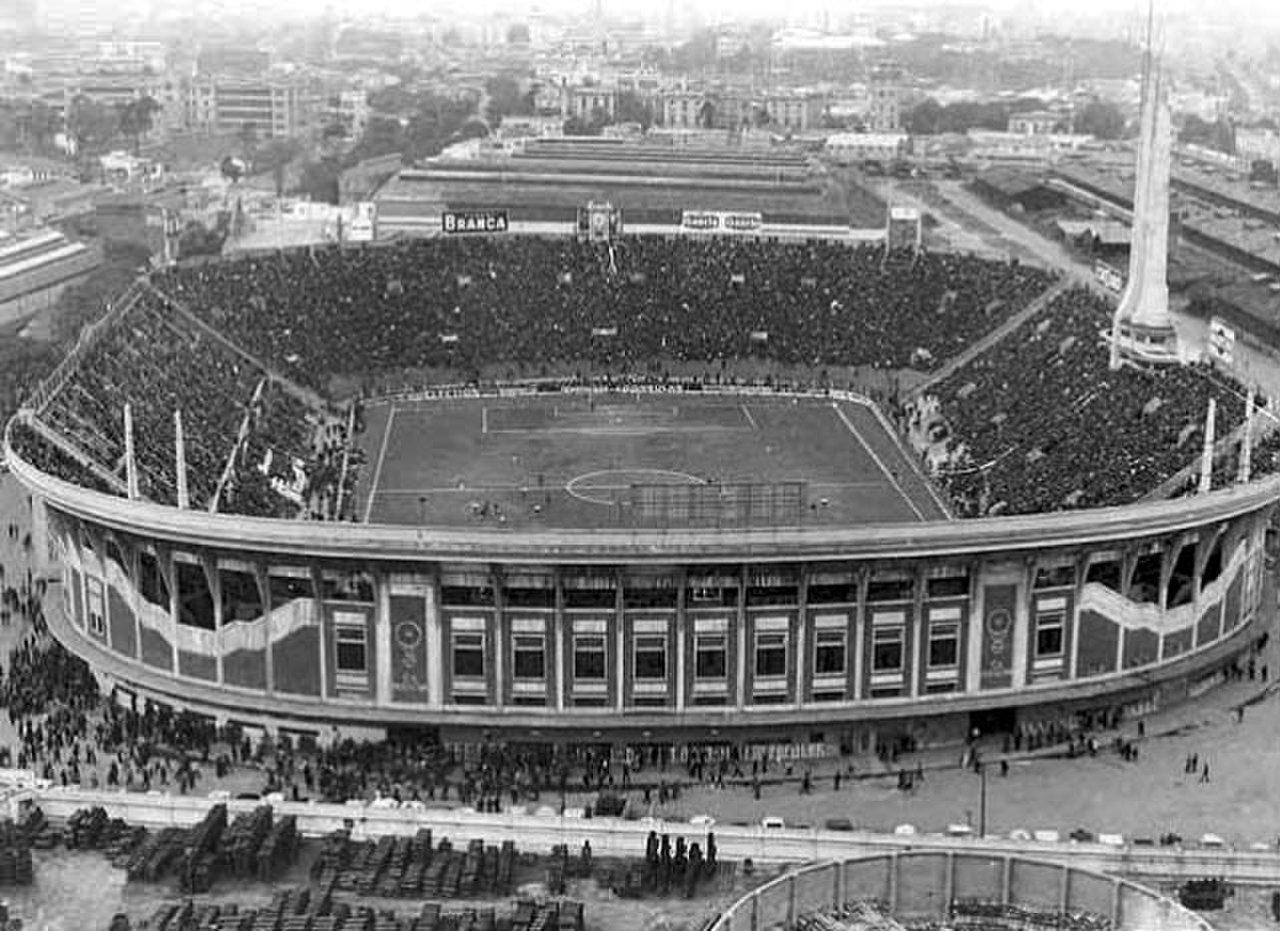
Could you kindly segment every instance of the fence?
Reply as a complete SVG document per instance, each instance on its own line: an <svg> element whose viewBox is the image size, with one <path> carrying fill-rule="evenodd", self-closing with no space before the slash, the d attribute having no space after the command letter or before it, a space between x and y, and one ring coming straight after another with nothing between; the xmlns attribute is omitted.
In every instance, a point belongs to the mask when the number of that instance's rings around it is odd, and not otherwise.
<svg viewBox="0 0 1280 931"><path fill-rule="evenodd" d="M865 832L733 825L706 826L652 819L587 818L556 814L548 807L535 814L516 809L501 813L478 813L466 808L381 807L378 803L276 802L274 806L280 816L294 815L301 834L317 837L347 826L356 839L414 835L420 827L456 839L483 837L487 842L516 841L523 849L548 851L561 843L577 849L588 839L597 855L642 856L650 830L703 843L708 831L714 831L721 858L762 863L798 863L924 850L961 857L1032 857L1102 873L1169 881L1218 876L1233 882L1274 885L1280 870L1280 852L1273 850L1149 846L964 837L927 834L904 836ZM9 801L10 806L35 803L53 820L66 819L78 809L101 805L109 815L152 828L194 825L216 800L202 797L26 786ZM247 799L226 800L230 816L253 810L262 801Z"/></svg>
<svg viewBox="0 0 1280 931"><path fill-rule="evenodd" d="M1092 926L1089 915L1105 919L1115 931L1210 931L1210 923L1172 900L1135 883L1062 864L1015 856L931 851L906 851L810 866L786 874L749 893L726 910L710 931L790 931L804 915L833 911L846 903L873 902L880 913L904 919L942 921L956 902L981 903L976 910L1013 916L1008 922L994 921L990 927L1045 927L1034 919L1064 917L1061 928Z"/></svg>

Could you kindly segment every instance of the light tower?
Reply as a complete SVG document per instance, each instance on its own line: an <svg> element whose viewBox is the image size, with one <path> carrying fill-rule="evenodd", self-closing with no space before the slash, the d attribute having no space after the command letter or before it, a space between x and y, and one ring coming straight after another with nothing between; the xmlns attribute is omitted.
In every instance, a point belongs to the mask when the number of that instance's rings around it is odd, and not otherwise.
<svg viewBox="0 0 1280 931"><path fill-rule="evenodd" d="M1111 368L1117 368L1125 360L1146 364L1168 364L1180 362L1177 336L1169 311L1167 267L1172 136L1166 83L1152 48L1152 11L1149 7L1146 49L1143 56L1140 122L1128 278L1114 316L1111 338Z"/></svg>

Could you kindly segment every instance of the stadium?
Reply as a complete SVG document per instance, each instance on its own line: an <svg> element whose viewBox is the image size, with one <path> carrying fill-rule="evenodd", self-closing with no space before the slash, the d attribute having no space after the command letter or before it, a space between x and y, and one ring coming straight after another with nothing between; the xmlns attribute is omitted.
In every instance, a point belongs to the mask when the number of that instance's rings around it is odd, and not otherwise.
<svg viewBox="0 0 1280 931"><path fill-rule="evenodd" d="M493 233L278 252L154 271L119 299L6 427L5 462L34 497L39 550L62 580L50 630L119 694L304 739L415 734L459 745L487 740L665 747L788 744L798 755L961 742L976 732L1035 738L1192 698L1226 677L1257 637L1268 528L1280 490L1271 442L1240 385L1206 366L1108 369L1105 300L1018 263L839 242L691 236L541 237ZM910 370L920 377L910 390L883 375ZM1205 408L1216 402L1216 433L1206 445ZM1200 476L1202 446L1214 449L1212 475Z"/></svg>

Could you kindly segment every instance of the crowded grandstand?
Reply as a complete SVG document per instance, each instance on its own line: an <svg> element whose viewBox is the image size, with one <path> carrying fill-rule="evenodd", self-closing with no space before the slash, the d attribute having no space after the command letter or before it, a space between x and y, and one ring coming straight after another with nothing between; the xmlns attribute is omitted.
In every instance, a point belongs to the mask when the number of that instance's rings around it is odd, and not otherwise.
<svg viewBox="0 0 1280 931"><path fill-rule="evenodd" d="M303 249L169 268L140 283L83 339L76 352L30 400L12 437L23 456L53 474L112 493L218 512L274 517L349 518L360 456L350 454L362 420L358 398L440 383L480 386L514 382L712 385L738 382L857 390L859 371L938 374L916 398L897 390L879 400L931 468L961 517L1025 513L1132 503L1153 492L1200 455L1207 402L1216 398L1218 435L1227 438L1245 421L1244 391L1206 366L1110 370L1104 334L1112 311L1092 291L1059 289L1045 309L1030 306L1054 284L1049 273L1011 261L815 241L782 243L754 238L627 237L608 242L530 237L414 240L366 248ZM998 339L952 371L943 365L986 336Z"/></svg>

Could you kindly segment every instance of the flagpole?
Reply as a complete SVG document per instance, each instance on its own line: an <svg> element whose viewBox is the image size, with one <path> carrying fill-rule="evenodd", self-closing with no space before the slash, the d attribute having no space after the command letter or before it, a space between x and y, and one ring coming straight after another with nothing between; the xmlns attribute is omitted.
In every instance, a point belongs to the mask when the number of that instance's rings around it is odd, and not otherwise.
<svg viewBox="0 0 1280 931"><path fill-rule="evenodd" d="M1251 386L1247 395L1245 422L1237 478L1237 484L1245 484L1250 480L1254 422L1255 414L1255 388Z"/></svg>
<svg viewBox="0 0 1280 931"><path fill-rule="evenodd" d="M1212 490L1212 472L1215 435L1216 399L1209 398L1205 426L1199 485L1198 492L1204 494Z"/></svg>
<svg viewBox="0 0 1280 931"><path fill-rule="evenodd" d="M177 490L178 508L183 509L190 509L190 504L187 471L185 456L185 445L183 423L180 409L175 409L174 414L175 442L175 457L177 480Z"/></svg>
<svg viewBox="0 0 1280 931"><path fill-rule="evenodd" d="M124 406L125 458L127 492L130 500L136 500L140 497L139 484L136 465L132 410L131 404L126 402Z"/></svg>

